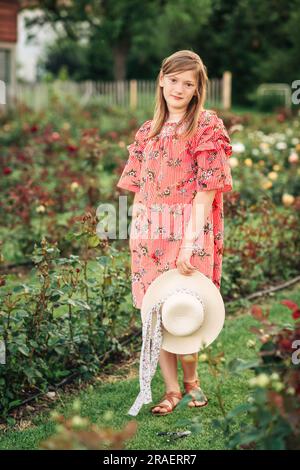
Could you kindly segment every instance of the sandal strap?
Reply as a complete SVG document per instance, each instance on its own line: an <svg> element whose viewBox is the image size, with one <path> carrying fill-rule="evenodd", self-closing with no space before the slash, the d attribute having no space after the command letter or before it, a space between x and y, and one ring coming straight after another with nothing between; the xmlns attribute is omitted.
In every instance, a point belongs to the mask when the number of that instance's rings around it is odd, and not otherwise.
<svg viewBox="0 0 300 470"><path fill-rule="evenodd" d="M185 390L187 394L190 394L193 390L201 392L204 398L205 403L206 402L208 401L203 391L200 386L199 381L199 379L197 379L193 382L184 382ZM190 395L194 397L192 400L193 401L200 401L196 398L195 398L193 394Z"/></svg>
<svg viewBox="0 0 300 470"><path fill-rule="evenodd" d="M166 393L165 394L162 401L165 399L166 399L172 404L172 408L174 408L176 405L175 401L174 403L174 398L182 399L182 395L181 392L175 392L171 391Z"/></svg>
<svg viewBox="0 0 300 470"><path fill-rule="evenodd" d="M182 398L182 393L180 392L171 391L166 393L165 393L161 400L158 404L153 406L153 408L158 407L167 409L167 411L172 411L173 408L177 405L174 401L173 398L183 399ZM170 405L165 404L161 403L165 400L167 400L171 403L172 407L171 409Z"/></svg>
<svg viewBox="0 0 300 470"><path fill-rule="evenodd" d="M200 388L200 386L199 379L194 380L196 381L190 382L184 382L183 381L185 390L188 394L188 392L194 389L196 389Z"/></svg>
<svg viewBox="0 0 300 470"><path fill-rule="evenodd" d="M167 404L163 404L159 403L159 404L153 406L152 409L156 408L157 407L165 409L169 412L169 411L173 411L172 410L171 406Z"/></svg>
<svg viewBox="0 0 300 470"><path fill-rule="evenodd" d="M171 391L170 392L166 392L165 395L165 397L175 397L180 399L182 398L182 394L181 392Z"/></svg>

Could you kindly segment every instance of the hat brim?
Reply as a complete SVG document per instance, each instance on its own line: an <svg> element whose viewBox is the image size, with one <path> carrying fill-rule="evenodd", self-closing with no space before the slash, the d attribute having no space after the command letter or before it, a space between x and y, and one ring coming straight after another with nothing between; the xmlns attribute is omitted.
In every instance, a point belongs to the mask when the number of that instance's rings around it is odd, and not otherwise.
<svg viewBox="0 0 300 470"><path fill-rule="evenodd" d="M162 349L177 354L191 354L199 351L213 342L220 333L223 327L225 319L225 308L222 296L219 290L213 282L207 276L197 270L192 275L182 275L176 268L165 272L156 278L149 286L143 298L141 309L142 322L145 321L147 313L153 306L156 303L170 291L176 288L180 288L184 287L195 291L203 301L204 307L204 320L200 328L192 334L187 336L175 336L171 334L163 327L163 334ZM152 320L152 332L153 332L157 321L156 314Z"/></svg>

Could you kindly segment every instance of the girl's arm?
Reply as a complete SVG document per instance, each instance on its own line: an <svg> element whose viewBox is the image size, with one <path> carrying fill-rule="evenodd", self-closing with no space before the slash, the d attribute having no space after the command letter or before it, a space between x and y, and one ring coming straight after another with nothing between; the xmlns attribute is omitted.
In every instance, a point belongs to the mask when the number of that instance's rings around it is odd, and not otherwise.
<svg viewBox="0 0 300 470"><path fill-rule="evenodd" d="M190 258L192 254L193 248L192 246L194 241L200 233L204 235L203 229L206 223L207 216L209 215L216 192L216 190L209 190L207 191L201 191L197 193L193 200L190 219L183 235L183 239L177 260L177 269L183 274L190 274L197 269L190 264Z"/></svg>
<svg viewBox="0 0 300 470"><path fill-rule="evenodd" d="M199 191L194 198L193 201L190 219L185 231L181 247L191 246L196 238L202 231L206 223L207 216L209 215L211 208L216 192L216 190L212 190L208 191Z"/></svg>

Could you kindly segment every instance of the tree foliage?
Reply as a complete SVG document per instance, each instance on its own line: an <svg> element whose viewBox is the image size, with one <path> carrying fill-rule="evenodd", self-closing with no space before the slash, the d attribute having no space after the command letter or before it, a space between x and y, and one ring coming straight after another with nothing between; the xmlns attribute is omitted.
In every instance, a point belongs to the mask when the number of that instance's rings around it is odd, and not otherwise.
<svg viewBox="0 0 300 470"><path fill-rule="evenodd" d="M150 79L156 76L163 58L179 49L191 49L200 55L208 69L209 77L220 77L226 69L233 72L233 97L236 102L247 103L259 83L264 82L283 82L290 83L300 77L299 53L300 47L300 0L292 0L287 3L283 0L175 0L168 2L164 0L146 0L142 2L135 0L76 0L31 0L23 2L23 8L39 8L41 14L26 21L29 33L32 25L49 23L57 30L58 39L47 51L42 63L43 68L57 75L63 65L67 67L70 76L76 80L90 79L95 80L135 78Z"/></svg>

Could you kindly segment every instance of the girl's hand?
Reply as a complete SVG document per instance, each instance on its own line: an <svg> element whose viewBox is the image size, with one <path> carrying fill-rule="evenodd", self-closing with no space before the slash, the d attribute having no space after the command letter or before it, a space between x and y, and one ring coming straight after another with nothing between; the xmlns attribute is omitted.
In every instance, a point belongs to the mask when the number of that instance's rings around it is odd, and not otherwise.
<svg viewBox="0 0 300 470"><path fill-rule="evenodd" d="M190 263L190 258L192 254L193 250L192 246L191 248L182 248L180 249L176 264L178 269L181 274L186 275L191 275L194 271L198 270Z"/></svg>

